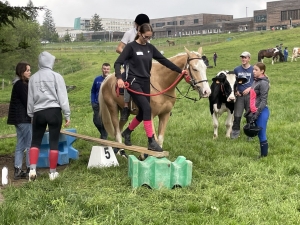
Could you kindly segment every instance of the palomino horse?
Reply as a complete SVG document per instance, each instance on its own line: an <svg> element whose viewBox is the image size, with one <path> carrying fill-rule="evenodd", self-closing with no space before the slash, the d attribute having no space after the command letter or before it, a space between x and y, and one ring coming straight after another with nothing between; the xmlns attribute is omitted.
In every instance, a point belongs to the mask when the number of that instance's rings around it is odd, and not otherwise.
<svg viewBox="0 0 300 225"><path fill-rule="evenodd" d="M175 45L175 41L173 40L169 40L165 41L168 42L169 46L171 45L174 46Z"/></svg>
<svg viewBox="0 0 300 225"><path fill-rule="evenodd" d="M156 94L160 91L167 90L164 94L153 96L151 96L150 100L152 119L157 116L159 117L157 142L162 147L166 128L170 115L170 113L176 101L176 91L175 93L176 86L182 78L178 80L178 73L170 70L157 62L153 62L150 81L151 83L151 94ZM124 105L124 96L117 96L116 91L116 77L113 75L109 75L104 81L101 86L99 95L100 113L105 128L110 136L115 137L117 142L122 143L121 132L126 121L119 121L118 116L119 111ZM189 70L189 76L184 78L199 93L200 97L209 97L211 92L206 75L206 66L201 58L202 52L202 47L200 47L197 52L190 51L185 48L186 53L182 53L168 59L180 68ZM138 109L130 112L137 115ZM153 124L153 132L155 130ZM172 86L175 81L176 83Z"/></svg>
<svg viewBox="0 0 300 225"><path fill-rule="evenodd" d="M281 51L277 51L273 48L269 49L263 50L260 50L258 53L258 62L263 62L264 57L268 58L272 58L272 64L274 64L274 60L276 57L276 60L279 55L280 59L280 62L283 62L284 60L284 56Z"/></svg>

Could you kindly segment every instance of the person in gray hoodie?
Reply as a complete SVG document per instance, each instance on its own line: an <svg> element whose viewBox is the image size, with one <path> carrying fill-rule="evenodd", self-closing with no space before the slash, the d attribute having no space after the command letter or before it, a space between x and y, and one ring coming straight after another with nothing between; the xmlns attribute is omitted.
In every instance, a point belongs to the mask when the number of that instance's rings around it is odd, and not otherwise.
<svg viewBox="0 0 300 225"><path fill-rule="evenodd" d="M29 181L32 181L36 179L36 167L39 155L39 150L46 127L48 126L49 132L49 142L50 148L49 159L50 171L49 176L50 180L54 180L59 175L56 171L58 156L58 152L59 136L62 123L62 113L65 120L65 126L68 126L70 122L70 110L67 92L65 82L62 76L52 70L56 57L45 51L40 54L38 59L39 63L39 69L36 73L32 75L28 85L28 96L27 113L32 119L32 140L29 154L30 164Z"/></svg>
<svg viewBox="0 0 300 225"><path fill-rule="evenodd" d="M254 80L250 90L250 101L248 113L247 117L249 122L255 122L257 126L263 128L259 131L258 136L260 143L260 154L259 158L268 156L268 142L266 134L267 125L270 113L267 104L268 94L270 85L269 80L266 74L265 75L266 67L264 63L258 62L253 66Z"/></svg>

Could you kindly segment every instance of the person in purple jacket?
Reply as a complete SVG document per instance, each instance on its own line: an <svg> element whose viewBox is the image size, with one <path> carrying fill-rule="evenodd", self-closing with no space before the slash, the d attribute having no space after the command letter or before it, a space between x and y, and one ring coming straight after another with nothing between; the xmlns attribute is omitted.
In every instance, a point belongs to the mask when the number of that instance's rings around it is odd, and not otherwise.
<svg viewBox="0 0 300 225"><path fill-rule="evenodd" d="M122 80L121 69L122 64L126 61L129 68L127 81L130 85L131 89L138 92L142 92L146 94L150 94L150 73L152 65L152 59L156 60L163 65L170 69L179 73L187 74L188 72L178 67L166 58L151 44L147 41L152 38L153 30L150 24L146 23L141 25L134 42L128 43L114 64L115 72L117 79L117 84L119 88L124 88L124 81ZM154 132L152 126L151 116L150 97L134 93L129 91L133 100L139 109L138 115L134 118L122 134L125 145L131 145L130 134L142 121L148 138L148 149L154 151L163 151L163 150L156 141L154 137Z"/></svg>

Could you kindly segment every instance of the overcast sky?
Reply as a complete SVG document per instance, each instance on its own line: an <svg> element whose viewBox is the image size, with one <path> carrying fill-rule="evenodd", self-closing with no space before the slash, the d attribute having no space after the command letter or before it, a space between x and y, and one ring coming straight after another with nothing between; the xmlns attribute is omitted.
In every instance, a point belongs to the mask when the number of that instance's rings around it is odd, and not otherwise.
<svg viewBox="0 0 300 225"><path fill-rule="evenodd" d="M57 27L73 27L75 18L79 17L86 18L90 18L96 13L102 18L134 19L137 14L144 13L148 15L150 19L193 14L205 13L218 14L233 15L234 18L239 18L246 17L246 12L248 17L253 17L253 10L257 10L266 9L266 2L270 2L273 0L253 0L249 1L233 0L207 0L205 1L199 0L121 0L31 0L35 6L45 6L52 11L52 16ZM26 6L29 0L7 0L13 6ZM42 22L44 13L41 13L38 19L40 23Z"/></svg>

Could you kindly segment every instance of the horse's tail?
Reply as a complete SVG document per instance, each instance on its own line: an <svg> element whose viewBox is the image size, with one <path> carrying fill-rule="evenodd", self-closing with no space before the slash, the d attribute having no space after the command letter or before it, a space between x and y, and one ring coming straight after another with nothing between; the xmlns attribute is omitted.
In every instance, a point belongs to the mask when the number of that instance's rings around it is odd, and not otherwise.
<svg viewBox="0 0 300 225"><path fill-rule="evenodd" d="M258 54L258 62L261 62L261 58L262 60L261 55L261 51L259 51Z"/></svg>
<svg viewBox="0 0 300 225"><path fill-rule="evenodd" d="M112 75L110 76L108 76L101 85L99 92L99 98L98 96L99 104L100 108L99 115L107 133L112 137L114 137L114 128L112 122L111 114L110 113L107 105L104 98L103 90L110 87L109 83L110 84L109 80L111 80ZM110 98L112 97L110 94Z"/></svg>

